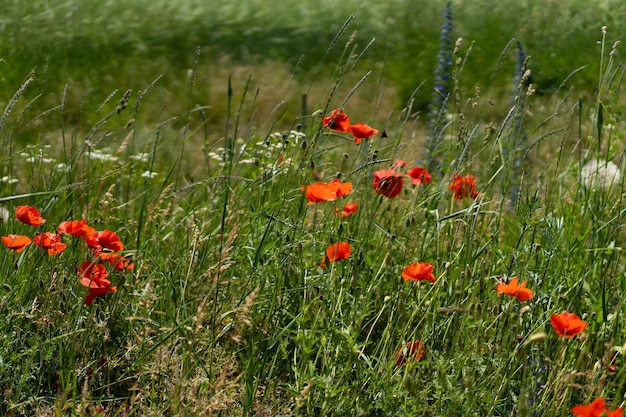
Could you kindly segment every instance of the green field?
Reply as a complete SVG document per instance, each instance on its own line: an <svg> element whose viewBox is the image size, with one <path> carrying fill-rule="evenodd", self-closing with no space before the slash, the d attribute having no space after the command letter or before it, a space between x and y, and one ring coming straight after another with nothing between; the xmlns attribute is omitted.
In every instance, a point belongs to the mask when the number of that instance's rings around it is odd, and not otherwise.
<svg viewBox="0 0 626 417"><path fill-rule="evenodd" d="M0 87L7 92L14 91L31 69L36 68L36 80L51 103L59 103L66 84L77 105L86 100L92 106L85 106L84 111L92 112L113 90L143 89L159 75L163 77L157 85L171 105L189 100L184 76L193 65L196 48L201 52L197 60L199 81L196 101L222 107L224 101L208 94L215 90L224 91L227 77L243 66L238 81L244 82L248 75L268 89L276 89L277 80L268 80L277 71L279 81L294 73L296 83L287 90L296 97L308 91L314 80L316 89L323 88L315 75L320 71L326 79L336 73L339 56L346 53L361 55L359 73L374 70L373 85L384 81L395 107L403 107L419 85L415 107L425 111L430 101L444 5L431 0L418 5L406 0L379 2L348 0L338 5L328 0L310 4L289 0L274 5L259 1L182 1L178 2L137 0L133 2L107 1L51 1L35 0L27 3L5 1L0 7L0 26L3 38L0 54L5 61ZM618 39L626 27L622 18L626 7L618 0L591 2L572 0L558 3L505 1L487 7L481 2L453 5L454 39L464 38L459 56L467 57L464 67L468 76L461 78L461 87L470 92L477 86L497 100L510 93L516 56L515 47L506 48L512 39L519 40L529 56L535 88L539 94L550 95L575 71L567 86L582 86L590 92L596 86L599 70L599 29L605 24L608 28L608 43ZM348 27L325 59L328 48L340 29L350 19ZM163 106L161 100L154 100L155 112ZM170 115L178 115L177 109L166 109ZM223 117L216 117L214 123L220 123Z"/></svg>
<svg viewBox="0 0 626 417"><path fill-rule="evenodd" d="M589 415L572 408L603 398L609 411L626 403L624 308L626 301L624 167L625 139L622 46L626 6L617 1L452 2L446 17L446 4L434 1L265 2L257 1L36 1L0 3L0 109L0 237L0 415L49 416L556 416ZM426 168L431 178L412 184L412 168ZM342 109L351 121L331 117L334 109ZM576 313L581 323L559 313Z"/></svg>

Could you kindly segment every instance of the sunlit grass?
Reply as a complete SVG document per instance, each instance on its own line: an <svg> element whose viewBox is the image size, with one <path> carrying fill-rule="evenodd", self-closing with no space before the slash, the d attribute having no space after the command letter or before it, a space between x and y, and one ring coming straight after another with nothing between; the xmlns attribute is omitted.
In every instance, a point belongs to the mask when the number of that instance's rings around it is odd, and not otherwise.
<svg viewBox="0 0 626 417"><path fill-rule="evenodd" d="M84 219L95 229L116 231L135 267L129 271L109 270L113 291L85 306L88 289L80 283L79 266L94 256L81 237L63 236L68 249L53 256L32 244L19 253L0 246L0 336L0 413L15 415L569 415L572 407L604 396L612 409L624 403L624 324L623 209L624 167L620 90L623 67L607 39L593 61L601 69L591 90L577 90L566 82L544 99L528 79L493 87L473 77L478 43L458 42L453 57L451 96L436 125L426 125L415 101L402 102L388 82L376 50L355 46L348 26L318 52L326 64L301 78L290 65L244 66L191 49L186 66L155 71L167 58L156 58L145 75L113 71L98 88L99 75L87 76L77 86L44 82L56 67L21 73L6 95L1 131L0 203L3 207L0 235L18 234L31 237L71 219ZM322 117L339 107L355 122L367 123L381 132L357 145L351 133L333 132L322 124ZM373 188L374 172L393 168L402 175L427 159L432 162L432 181L416 186L404 174L401 193L384 181ZM309 205L302 185L336 180L353 183L350 195L322 194L321 201ZM558 337L550 322L552 314L575 312L588 326L573 338ZM519 277L535 295L525 302L495 290L497 283ZM35 228L14 219L17 205L35 205L47 222ZM409 264L432 264L434 280L405 280L401 274ZM332 262L327 248L340 241L350 245L350 254ZM358 201L358 211L343 218L337 215L347 201ZM423 357L399 359L413 344L424 347ZM182 16L199 18L202 5L189 3ZM475 189L450 185L458 175L475 182ZM425 155L425 141L434 130L442 134ZM495 98L494 92L512 91L507 99ZM74 15L92 16L82 9L73 8ZM602 39L599 27L588 39ZM129 5L123 13L140 13Z"/></svg>

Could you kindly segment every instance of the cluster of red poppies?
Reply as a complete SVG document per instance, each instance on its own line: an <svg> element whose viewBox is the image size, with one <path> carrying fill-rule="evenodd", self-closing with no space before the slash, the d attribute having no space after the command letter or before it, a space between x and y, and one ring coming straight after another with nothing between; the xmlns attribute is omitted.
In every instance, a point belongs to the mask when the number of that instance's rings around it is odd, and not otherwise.
<svg viewBox="0 0 626 417"><path fill-rule="evenodd" d="M409 177L413 185L428 185L432 180L432 176L425 167L414 167L407 170L405 175L402 171L407 166L407 162L399 159L388 169L382 169L374 172L372 186L375 192L388 198L394 198L401 193L405 176ZM342 110L334 109L329 116L322 117L322 123L326 128L339 133L349 133L354 137L354 141L357 145L364 139L370 138L379 131L364 123L357 123L351 124L348 116ZM453 193L453 197L457 200L462 200L468 198L476 199L479 195L476 189L476 182L473 175L464 175L454 174L448 187ZM305 194L310 204L323 201L333 201L338 197L323 186L322 182L301 187ZM334 179L333 183L339 183L339 179Z"/></svg>
<svg viewBox="0 0 626 417"><path fill-rule="evenodd" d="M369 138L378 133L379 131L364 123L359 122L351 124L348 116L342 111L336 109L331 112L331 114L322 118L323 125L334 132L343 133L350 133L354 138L354 142L359 145L363 139Z"/></svg>
<svg viewBox="0 0 626 417"><path fill-rule="evenodd" d="M32 239L27 236L12 234L1 237L2 242L6 247L19 253L32 243L47 251L48 255L55 255L61 253L68 247L63 241L62 235L69 235L81 238L91 250L92 259L81 264L77 271L81 284L90 290L85 300L85 304L91 305L95 297L99 297L116 291L116 286L111 286L111 281L107 279L109 273L103 263L109 263L114 269L122 271L130 270L134 268L128 257L121 254L124 249L124 245L117 234L109 230L97 231L88 225L86 220L71 220L60 223L57 229L57 233L45 232L35 235ZM46 221L35 207L29 206L17 206L16 211L16 218L21 222L35 227L43 225Z"/></svg>
<svg viewBox="0 0 626 417"><path fill-rule="evenodd" d="M405 174L401 173L408 163L402 160L396 160L389 169L384 169L374 172L372 186L375 192L388 198L394 198L400 194L405 176L410 178L412 184L417 186L430 184L432 175L423 167L410 168ZM342 182L338 179L334 179L328 183L318 182L300 187L310 204L331 201L349 195L352 191L352 183ZM357 144L379 132L363 123L350 124L349 116L337 109L328 116L322 118L322 122L325 127L339 133L352 133ZM550 321L558 336L572 338L584 330L588 325L574 313L565 312L551 315ZM479 195L473 175L453 174L448 187L455 200L476 199ZM526 280L520 284L517 277L513 277L509 282L502 281L496 285L495 289L499 296L505 294L517 298L520 303L534 298L534 292L526 286ZM430 262L416 262L406 266L401 274L404 281L424 281L435 282L434 267ZM418 360L423 356L425 349L424 343L419 340L406 342L394 355L397 366L405 366L408 360ZM350 242L343 241L331 244L326 250L320 266L324 268L328 263L335 262L349 258L352 252ZM336 208L336 214L345 217L357 211L357 202L347 202L341 212ZM583 410L585 406L580 406L579 410ZM594 407L599 407L597 400Z"/></svg>
<svg viewBox="0 0 626 417"><path fill-rule="evenodd" d="M573 313L565 312L557 314L551 314L550 321L553 327L558 336L572 338L581 332L587 327L587 323L581 320L579 316ZM516 298L521 302L531 300L534 296L534 292L530 289L526 287L526 281L523 281L520 285L517 277L513 277L510 281L498 283L495 288L499 297L502 293Z"/></svg>
<svg viewBox="0 0 626 417"><path fill-rule="evenodd" d="M425 349L424 343L419 340L407 342L393 354L396 362L396 366L406 366L407 361L417 361L423 356ZM434 270L434 266L428 262L419 262L408 265L402 272L402 278L406 281L428 281L435 282ZM342 241L331 244L326 250L320 266L325 268L327 262L335 262L349 258L352 252L351 246L348 242Z"/></svg>
<svg viewBox="0 0 626 417"><path fill-rule="evenodd" d="M401 192L406 175L414 186L427 185L432 181L432 176L425 167L414 167L402 173L408 163L399 159L393 163L389 169L382 169L374 172L372 186L375 192L388 198L396 198ZM348 116L342 110L334 109L329 116L322 117L322 124L327 128L338 133L350 133L354 138L354 142L358 144L379 132L365 123L357 123L351 124ZM318 182L302 186L301 189L304 193L309 205L327 201L334 201L341 197L349 195L352 191L352 182L342 182L336 178L328 183ZM419 262L408 265L402 272L402 278L406 281L428 281L435 282L434 267L428 262ZM461 200L468 197L477 198L477 194L474 177L470 175L463 177L455 175L449 187L455 199ZM424 345L420 340L407 342L395 353L396 365L401 366L405 365L408 359L419 360L424 352ZM326 250L320 266L324 268L328 263L335 262L348 258L352 253L350 242L343 241L331 244ZM355 202L348 201L340 212L338 206L335 211L338 216L345 217L355 213L359 205Z"/></svg>

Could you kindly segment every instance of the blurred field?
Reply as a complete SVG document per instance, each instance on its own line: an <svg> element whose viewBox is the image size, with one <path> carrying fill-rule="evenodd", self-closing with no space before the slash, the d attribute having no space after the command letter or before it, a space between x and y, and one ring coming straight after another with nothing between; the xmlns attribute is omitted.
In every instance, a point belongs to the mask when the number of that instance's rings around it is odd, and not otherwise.
<svg viewBox="0 0 626 417"><path fill-rule="evenodd" d="M385 86L393 91L393 105L400 108L423 81L423 87L417 92L416 109L425 109L431 100L432 75L435 68L444 2L396 0L386 2L349 0L338 3L328 0L305 2L292 0L276 3L255 0L171 1L54 1L34 0L26 3L19 1L4 1L0 7L1 56L4 60L0 86L4 92L11 92L32 68L37 68L37 82L45 87L45 99L58 100L67 82L76 99L99 104L112 90L127 88L140 89L163 73L159 86L172 102L184 101L182 76L192 67L196 48L201 50L198 75L205 85L224 90L227 75L236 73L239 66L244 66L258 82L274 77L273 65L283 79L286 71L298 73L297 83L290 87L296 97L306 91L314 74L320 68L324 76L332 75L339 56L345 52L360 54L368 46L360 62L377 66ZM625 32L626 24L620 17L626 13L626 4L617 0L591 2L579 0L559 1L506 1L453 2L454 38L464 38L462 53L468 52L461 86L471 92L475 85L498 96L509 94L515 62L515 50L511 48L501 56L512 37L520 40L531 60L532 80L538 93L547 94L554 90L576 69L587 66L569 81L570 85L595 85L598 77L600 26L607 25L609 43ZM341 27L354 15L337 48L323 61L326 51ZM223 105L204 92L213 108ZM352 36L350 50L342 48Z"/></svg>

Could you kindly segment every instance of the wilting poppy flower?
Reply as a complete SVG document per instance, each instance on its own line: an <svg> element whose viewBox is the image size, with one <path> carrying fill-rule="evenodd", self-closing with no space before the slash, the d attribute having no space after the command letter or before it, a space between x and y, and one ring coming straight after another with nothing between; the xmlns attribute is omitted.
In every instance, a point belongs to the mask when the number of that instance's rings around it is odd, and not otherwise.
<svg viewBox="0 0 626 417"><path fill-rule="evenodd" d="M418 361L422 358L425 350L425 345L419 340L408 342L402 347L394 353L394 358L396 361L396 366L406 366L407 360L411 360Z"/></svg>
<svg viewBox="0 0 626 417"><path fill-rule="evenodd" d="M8 248L14 250L18 253L22 252L26 246L30 245L32 242L30 238L26 236L23 236L14 234L10 234L7 236L2 236L1 239L4 245Z"/></svg>
<svg viewBox="0 0 626 417"><path fill-rule="evenodd" d="M420 262L411 264L405 267L402 272L402 278L406 281L428 281L435 282L435 277L433 273L434 269L433 265L428 262Z"/></svg>
<svg viewBox="0 0 626 417"><path fill-rule="evenodd" d="M460 176L459 174L454 174L451 179L451 183L450 183L448 188L454 193L453 195L456 200L462 200L465 198L470 197L475 200L479 195L476 190L476 185L475 180L473 175Z"/></svg>
<svg viewBox="0 0 626 417"><path fill-rule="evenodd" d="M388 170L381 170L374 172L374 179L372 186L376 192L389 198L394 198L402 191L403 175L395 170L390 169Z"/></svg>
<svg viewBox="0 0 626 417"><path fill-rule="evenodd" d="M430 183L432 179L431 174L424 168L420 167L416 167L407 171L407 176L411 177L411 183L414 185L426 185Z"/></svg>
<svg viewBox="0 0 626 417"><path fill-rule="evenodd" d="M348 131L354 136L355 140L355 144L359 144L363 139L369 138L379 132L378 130L373 128L366 124L362 123L354 123L353 125L349 126Z"/></svg>
<svg viewBox="0 0 626 417"><path fill-rule="evenodd" d="M527 281L523 281L522 283L518 285L518 278L514 277L511 281L507 283L503 282L497 285L495 289L498 293L498 297L502 294L507 294L511 296L516 297L520 301L526 301L532 299L534 295L533 291L525 287Z"/></svg>
<svg viewBox="0 0 626 417"><path fill-rule="evenodd" d="M124 245L121 240L117 234L109 230L104 230L84 236L84 239L88 246L89 247L98 251L106 250L115 251L121 251L124 249Z"/></svg>
<svg viewBox="0 0 626 417"><path fill-rule="evenodd" d="M350 121L348 116L343 112L337 109L334 109L329 116L322 117L322 122L325 127L336 132L343 133L347 133L350 127Z"/></svg>
<svg viewBox="0 0 626 417"><path fill-rule="evenodd" d="M107 252L97 254L99 260L110 263L117 270L130 270L134 268L134 264L131 263L129 258L125 256L115 253Z"/></svg>
<svg viewBox="0 0 626 417"><path fill-rule="evenodd" d="M322 260L321 265L324 268L326 261L330 262L334 262L348 258L351 254L351 245L347 242L339 242L332 244L327 248L325 252L326 254Z"/></svg>
<svg viewBox="0 0 626 417"><path fill-rule="evenodd" d="M336 207L336 214L341 217L346 217L354 213L358 210L358 206L357 202L346 202L342 210L340 211L339 212L339 207Z"/></svg>
<svg viewBox="0 0 626 417"><path fill-rule="evenodd" d="M611 411L606 408L605 402L603 398L599 397L590 404L588 405L578 405L574 406L571 410L572 414L578 417L622 417L624 414L624 410L620 407L616 408L615 410Z"/></svg>
<svg viewBox="0 0 626 417"><path fill-rule="evenodd" d="M86 220L72 220L68 221L65 221L58 225L58 234L69 234L74 236L83 237L92 234L96 233L96 230L86 224Z"/></svg>
<svg viewBox="0 0 626 417"><path fill-rule="evenodd" d="M49 232L45 232L37 235L33 237L33 243L43 249L47 250L48 254L52 255L60 253L67 248L67 245L61 241L61 235Z"/></svg>
<svg viewBox="0 0 626 417"><path fill-rule="evenodd" d="M550 321L555 331L558 335L563 337L572 338L583 330L587 327L587 323L581 320L577 315L573 313L564 312L559 314L554 314L550 317Z"/></svg>
<svg viewBox="0 0 626 417"><path fill-rule="evenodd" d="M29 206L18 206L16 209L16 214L17 220L29 225L34 226L39 226L45 223L47 221L42 218L40 213L35 207Z"/></svg>

